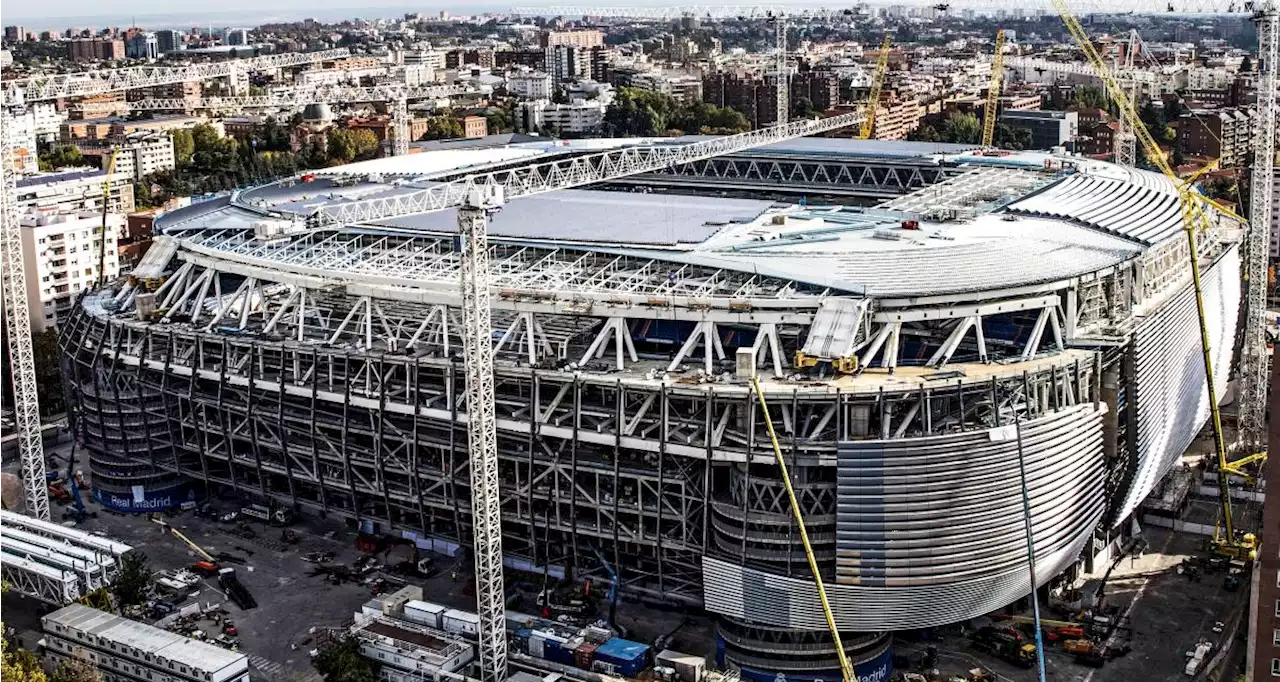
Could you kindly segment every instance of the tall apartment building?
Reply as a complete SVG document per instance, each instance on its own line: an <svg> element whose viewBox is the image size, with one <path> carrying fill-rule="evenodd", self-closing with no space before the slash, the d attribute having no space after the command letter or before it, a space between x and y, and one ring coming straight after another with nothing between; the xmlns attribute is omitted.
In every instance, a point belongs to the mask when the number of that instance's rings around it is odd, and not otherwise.
<svg viewBox="0 0 1280 682"><path fill-rule="evenodd" d="M14 169L19 173L33 173L38 171L38 153L35 118L31 111L12 118L13 124L11 128Z"/></svg>
<svg viewBox="0 0 1280 682"><path fill-rule="evenodd" d="M541 70L545 68L546 56L546 49L531 49L527 50L503 50L495 53L495 68L502 69L521 66Z"/></svg>
<svg viewBox="0 0 1280 682"><path fill-rule="evenodd" d="M99 36L86 38L77 38L68 42L68 57L74 61L93 61L116 60L124 59L126 55L125 45L123 40L110 37Z"/></svg>
<svg viewBox="0 0 1280 682"><path fill-rule="evenodd" d="M224 45L239 46L245 46L250 44L249 33L248 29L238 28L240 29L231 29L225 32L223 41Z"/></svg>
<svg viewBox="0 0 1280 682"><path fill-rule="evenodd" d="M1248 165L1251 157L1251 140L1256 119L1256 112L1253 107L1211 110L1196 110L1191 118L1178 127L1179 142L1186 154L1219 159L1219 167L1226 168Z"/></svg>
<svg viewBox="0 0 1280 682"><path fill-rule="evenodd" d="M158 38L154 32L137 32L129 38L126 47L126 55L133 59L153 60L158 59L160 54Z"/></svg>
<svg viewBox="0 0 1280 682"><path fill-rule="evenodd" d="M912 131L919 127L920 120L925 116L926 107L912 98L898 98L896 94L891 93L881 99L874 123L873 138L879 140L905 140Z"/></svg>
<svg viewBox="0 0 1280 682"><path fill-rule="evenodd" d="M772 125L776 122L776 100L777 94L775 77L771 75L762 77L732 72L720 72L706 75L703 79L703 100L722 107L729 107L742 113L751 123L754 128L760 128Z"/></svg>
<svg viewBox="0 0 1280 682"><path fill-rule="evenodd" d="M40 332L57 325L60 317L65 316L81 291L93 287L98 279L100 257L107 277L114 278L118 273L117 240L124 231L125 217L118 213L107 213L106 252L100 255L103 235L103 215L96 210L51 215L28 214L21 217L21 240L27 287L28 306L33 331Z"/></svg>
<svg viewBox="0 0 1280 682"><path fill-rule="evenodd" d="M552 78L549 74L539 71L522 71L510 74L507 79L507 90L511 95L524 99L550 99L553 93L553 83Z"/></svg>
<svg viewBox="0 0 1280 682"><path fill-rule="evenodd" d="M399 55L399 59L402 64L408 66L425 66L433 70L441 70L446 68L446 52L430 49L412 49L403 51Z"/></svg>
<svg viewBox="0 0 1280 682"><path fill-rule="evenodd" d="M185 44L185 35L182 31L170 29L164 29L156 31L158 52L164 54L175 52L184 48Z"/></svg>
<svg viewBox="0 0 1280 682"><path fill-rule="evenodd" d="M25 27L18 25L13 25L4 27L4 40L7 44L11 44L24 41L27 33Z"/></svg>
<svg viewBox="0 0 1280 682"><path fill-rule="evenodd" d="M530 102L524 102L520 104L518 125L521 130L532 132L547 130L555 134L579 134L600 132L603 123L607 105L597 100L580 100L564 104L555 104L543 99Z"/></svg>
<svg viewBox="0 0 1280 682"><path fill-rule="evenodd" d="M75 657L86 661L102 672L104 680L113 682L249 682L248 659L245 655L79 604L73 604L43 617L42 624L47 643L46 652L55 663Z"/></svg>
<svg viewBox="0 0 1280 682"><path fill-rule="evenodd" d="M609 65L613 50L604 46L584 47L565 44L557 44L545 48L545 57L541 68L557 81L589 79L603 82L608 80Z"/></svg>
<svg viewBox="0 0 1280 682"><path fill-rule="evenodd" d="M812 71L799 73L792 77L790 84L790 99L793 104L801 99L808 99L818 111L828 110L840 102L840 88L839 79L835 74L828 72Z"/></svg>
<svg viewBox="0 0 1280 682"><path fill-rule="evenodd" d="M604 45L604 32L597 30L576 30L556 31L545 32L541 37L541 46L546 47L561 45L568 45L586 48Z"/></svg>
<svg viewBox="0 0 1280 682"><path fill-rule="evenodd" d="M115 172L128 175L136 181L140 180L145 176L155 172L174 169L176 165L172 136L166 132L156 131L136 131L121 135L113 135L107 140L107 144L87 144L79 146L82 155L98 157L102 168L107 168L114 147L115 153Z"/></svg>
<svg viewBox="0 0 1280 682"><path fill-rule="evenodd" d="M109 176L105 171L80 169L38 174L19 179L17 183L17 204L21 213L35 212L45 214L51 214L86 210L101 213L104 197L103 184L107 185L105 196L110 212L128 213L134 209L132 177L122 173L115 173Z"/></svg>
<svg viewBox="0 0 1280 682"><path fill-rule="evenodd" d="M494 68L496 59L494 50L486 47L469 47L449 50L445 55L445 68L458 68L464 66L472 65L487 69Z"/></svg>

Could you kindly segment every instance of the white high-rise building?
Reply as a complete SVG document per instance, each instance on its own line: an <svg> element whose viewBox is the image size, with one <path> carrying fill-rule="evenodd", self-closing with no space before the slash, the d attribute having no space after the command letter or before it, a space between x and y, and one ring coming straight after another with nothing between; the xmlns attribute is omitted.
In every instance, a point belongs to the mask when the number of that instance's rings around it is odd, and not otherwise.
<svg viewBox="0 0 1280 682"><path fill-rule="evenodd" d="M32 329L37 332L56 326L59 318L69 310L79 292L94 286L98 279L100 258L108 280L118 275L117 242L125 227L125 215L118 213L108 213L106 217L106 238L105 253L101 253L103 230L103 215L95 210L53 215L27 214L21 220L21 239L27 286L27 296Z"/></svg>
<svg viewBox="0 0 1280 682"><path fill-rule="evenodd" d="M509 75L507 81L507 89L510 94L519 98L528 100L549 99L553 96L553 83L552 78L549 74L538 71L526 71L522 72L515 72Z"/></svg>

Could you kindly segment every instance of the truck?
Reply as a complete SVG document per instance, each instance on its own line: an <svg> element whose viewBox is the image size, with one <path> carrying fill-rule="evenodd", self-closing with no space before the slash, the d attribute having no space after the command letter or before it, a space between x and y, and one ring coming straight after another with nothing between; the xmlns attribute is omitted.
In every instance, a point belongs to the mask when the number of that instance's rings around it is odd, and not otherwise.
<svg viewBox="0 0 1280 682"><path fill-rule="evenodd" d="M974 648L991 654L1008 662L1025 667L1030 667L1034 665L1037 659L1037 649L1035 645L1028 642L1023 634L1012 628L988 626L980 629L971 636L971 643Z"/></svg>

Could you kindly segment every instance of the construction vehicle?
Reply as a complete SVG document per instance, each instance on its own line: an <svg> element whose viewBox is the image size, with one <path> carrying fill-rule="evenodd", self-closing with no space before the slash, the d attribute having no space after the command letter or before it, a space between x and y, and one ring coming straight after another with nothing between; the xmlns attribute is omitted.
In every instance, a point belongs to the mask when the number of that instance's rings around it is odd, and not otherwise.
<svg viewBox="0 0 1280 682"><path fill-rule="evenodd" d="M91 512L85 507L81 493L81 489L83 481L80 473L75 471L75 450L77 441L73 441L72 446L68 454L68 461L64 480L65 488L65 500L72 506L63 511L63 519L79 523L89 518L97 518L97 512ZM61 503L64 497L55 494Z"/></svg>
<svg viewBox="0 0 1280 682"><path fill-rule="evenodd" d="M1063 651L1072 654L1076 662L1093 667L1101 667L1107 660L1105 647L1088 638L1081 638L1063 641Z"/></svg>
<svg viewBox="0 0 1280 682"><path fill-rule="evenodd" d="M1258 543L1256 534L1245 532L1234 532L1234 541L1229 541L1226 535L1219 534L1215 528L1215 536L1206 541L1206 548L1211 558L1222 558L1230 560L1238 560L1251 561L1257 558ZM1224 513L1229 513L1229 505Z"/></svg>
<svg viewBox="0 0 1280 682"><path fill-rule="evenodd" d="M1035 645L1028 642L1022 633L1012 628L986 626L975 632L971 637L971 644L975 649L994 655L999 658L1013 664L1029 668L1036 664L1037 658L1037 649Z"/></svg>

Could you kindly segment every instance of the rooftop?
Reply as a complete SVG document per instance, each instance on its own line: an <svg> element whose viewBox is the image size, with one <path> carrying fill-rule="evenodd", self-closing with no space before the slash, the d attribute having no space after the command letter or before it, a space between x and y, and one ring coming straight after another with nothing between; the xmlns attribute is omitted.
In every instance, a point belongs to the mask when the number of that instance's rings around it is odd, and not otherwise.
<svg viewBox="0 0 1280 682"><path fill-rule="evenodd" d="M60 625L66 628L94 635L117 644L122 644L158 658L186 665L194 669L213 673L232 666L248 668L248 661L244 654L237 653L102 611L78 604L72 604L43 617L45 631L50 631L52 625Z"/></svg>

